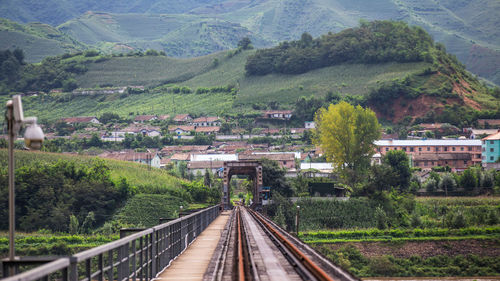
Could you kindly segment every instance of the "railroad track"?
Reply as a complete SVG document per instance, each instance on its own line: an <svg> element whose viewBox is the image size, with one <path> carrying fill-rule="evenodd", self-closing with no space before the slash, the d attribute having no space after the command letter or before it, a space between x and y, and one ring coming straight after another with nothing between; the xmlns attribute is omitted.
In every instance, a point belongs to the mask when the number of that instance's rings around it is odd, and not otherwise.
<svg viewBox="0 0 500 281"><path fill-rule="evenodd" d="M229 227L228 234L223 243L222 250L213 274L205 276L205 280L213 281L218 280L222 281L235 280L241 281L248 280L260 281L269 280L303 280L320 281L341 280L345 281L358 280L322 256L293 236L284 231L271 221L262 215L250 209L239 206L234 210Z"/></svg>

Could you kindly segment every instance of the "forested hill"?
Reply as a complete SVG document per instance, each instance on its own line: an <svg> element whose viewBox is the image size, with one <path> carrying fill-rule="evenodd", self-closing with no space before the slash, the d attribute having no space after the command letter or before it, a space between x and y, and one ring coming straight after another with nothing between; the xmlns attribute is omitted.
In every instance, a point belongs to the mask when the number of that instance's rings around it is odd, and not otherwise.
<svg viewBox="0 0 500 281"><path fill-rule="evenodd" d="M94 116L109 112L113 112L123 116L139 112L143 114L167 114L188 113L198 116L202 114L235 115L240 113L259 114L256 110L275 109L294 109L298 124L305 120L312 120L315 111L326 104L343 100L372 107L382 118L396 122L404 121L446 122L456 124L467 124L479 118L500 118L500 89L490 89L467 71L454 55L450 55L442 44L434 42L423 29L409 26L402 22L376 21L363 23L358 27L335 33L326 34L315 39L305 33L300 40L283 42L274 48L254 50L249 42L241 42L239 48L206 56L187 59L175 59L153 50L128 54L105 55L91 51L48 58L36 65L23 63L22 52L0 52L1 70L13 70L0 72L0 93L18 91L45 91L62 88L62 92L23 99L28 113L47 120L70 116ZM126 86L145 86L145 91L131 91L127 93L84 95L70 92L76 88L89 88L122 87Z"/></svg>
<svg viewBox="0 0 500 281"><path fill-rule="evenodd" d="M441 43L474 73L500 85L500 73L497 66L500 62L500 19L498 15L500 1L494 0L330 0L138 0L129 1L111 0L106 1L84 0L53 0L35 1L1 0L0 16L21 23L40 22L51 25L60 32L101 51L112 52L125 52L152 49L163 51L170 56L185 57L194 57L236 47L236 43L243 36L249 36L257 47L267 47L284 40L297 40L305 31L315 37L331 32L338 32L358 25L360 19L373 20L399 20L424 28L436 41ZM7 40L16 43L7 45L23 49L29 62L44 52L36 49L33 40L21 40L19 34L8 34L17 36ZM62 50L56 46L46 55L63 54ZM43 41L44 45L54 42ZM26 45L33 47L27 50Z"/></svg>
<svg viewBox="0 0 500 281"><path fill-rule="evenodd" d="M347 29L336 34L330 33L314 39L308 33L304 33L299 41L281 42L278 47L258 50L255 55L251 56L244 67L249 75L263 75L271 73L294 74L304 73L313 69L331 66L343 63L362 63L366 64L392 62L417 62L424 61L429 62L433 61L432 55L433 41L427 32L421 28L414 26L410 27L402 22L380 21L369 22L362 22L360 27Z"/></svg>

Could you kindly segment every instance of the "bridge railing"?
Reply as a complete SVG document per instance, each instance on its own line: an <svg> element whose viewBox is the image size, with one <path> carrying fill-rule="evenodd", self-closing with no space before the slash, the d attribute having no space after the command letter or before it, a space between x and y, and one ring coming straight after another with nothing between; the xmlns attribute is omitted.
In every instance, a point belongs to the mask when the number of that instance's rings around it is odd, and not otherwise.
<svg viewBox="0 0 500 281"><path fill-rule="evenodd" d="M135 280L145 281L153 279L161 271L176 257L182 253L187 247L220 213L220 209L217 205L160 225L142 231L101 246L81 252L69 257L64 257L22 273L3 279L2 281L62 280L67 281L118 280L116 281Z"/></svg>

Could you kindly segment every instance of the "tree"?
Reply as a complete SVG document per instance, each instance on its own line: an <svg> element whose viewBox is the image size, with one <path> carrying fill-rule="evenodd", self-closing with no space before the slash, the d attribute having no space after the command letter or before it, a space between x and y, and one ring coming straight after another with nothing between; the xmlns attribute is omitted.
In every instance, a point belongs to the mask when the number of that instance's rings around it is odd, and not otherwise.
<svg viewBox="0 0 500 281"><path fill-rule="evenodd" d="M454 191L457 185L455 180L451 174L447 173L442 176L440 182L439 180L438 187L446 192L446 196L448 196L448 191Z"/></svg>
<svg viewBox="0 0 500 281"><path fill-rule="evenodd" d="M398 150L392 150L387 152L384 156L382 160L383 163L390 166L394 171L396 176L392 179L393 181L393 187L397 188L401 191L406 191L408 188L410 183L411 173L408 157L404 151Z"/></svg>
<svg viewBox="0 0 500 281"><path fill-rule="evenodd" d="M374 141L380 137L381 127L374 112L369 109L365 109L358 105L355 107L348 103L343 101L335 105L331 104L327 109L321 108L316 114L315 120L316 124L316 132L314 140L315 144L321 147L326 157L327 161L332 161L340 172L347 184L352 185L356 183L359 178L359 173L365 170L369 165L371 156L375 153Z"/></svg>
<svg viewBox="0 0 500 281"><path fill-rule="evenodd" d="M250 41L249 37L243 37L238 43L238 47L242 48L243 50L252 49L253 49L253 46L251 44L251 39Z"/></svg>
<svg viewBox="0 0 500 281"><path fill-rule="evenodd" d="M292 191L291 187L286 180L285 175L286 171L279 166L278 162L268 159L262 158L262 173L263 185L271 187L271 192L276 191L285 196L292 196Z"/></svg>

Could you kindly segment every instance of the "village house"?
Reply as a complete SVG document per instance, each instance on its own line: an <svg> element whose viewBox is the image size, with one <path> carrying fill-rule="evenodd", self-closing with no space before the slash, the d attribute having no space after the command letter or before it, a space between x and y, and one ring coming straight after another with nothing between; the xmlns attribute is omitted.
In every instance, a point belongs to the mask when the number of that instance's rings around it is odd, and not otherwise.
<svg viewBox="0 0 500 281"><path fill-rule="evenodd" d="M289 129L291 134L303 134L305 132L306 128L291 128Z"/></svg>
<svg viewBox="0 0 500 281"><path fill-rule="evenodd" d="M269 110L264 112L263 113L262 118L268 119L272 119L289 120L292 116L293 111L291 110Z"/></svg>
<svg viewBox="0 0 500 281"><path fill-rule="evenodd" d="M264 128L261 132L262 134L269 135L277 135L281 133L281 129L279 128Z"/></svg>
<svg viewBox="0 0 500 281"><path fill-rule="evenodd" d="M238 161L238 154L191 154L190 159L191 162L195 162L216 161Z"/></svg>
<svg viewBox="0 0 500 281"><path fill-rule="evenodd" d="M212 127L221 126L221 121L219 117L200 117L193 120L192 121L192 125L199 127Z"/></svg>
<svg viewBox="0 0 500 281"><path fill-rule="evenodd" d="M125 134L130 134L132 135L141 134L144 136L154 137L157 136L161 137L162 136L161 132L161 128L157 126L129 126L119 131L111 132L112 136L116 135L125 137Z"/></svg>
<svg viewBox="0 0 500 281"><path fill-rule="evenodd" d="M239 160L258 160L263 158L271 160L277 161L280 167L288 169L295 169L295 155L292 153L256 153L254 154L239 154L238 156Z"/></svg>
<svg viewBox="0 0 500 281"><path fill-rule="evenodd" d="M199 174L204 175L207 170L211 172L211 174L213 174L224 168L223 167L224 161L192 161L187 164L187 168L188 172L194 174L192 175L196 175Z"/></svg>
<svg viewBox="0 0 500 281"><path fill-rule="evenodd" d="M196 133L211 134L216 134L220 131L220 127L214 127L210 126L212 127L196 127L195 130Z"/></svg>
<svg viewBox="0 0 500 281"><path fill-rule="evenodd" d="M305 121L304 127L307 129L315 129L315 122L313 121Z"/></svg>
<svg viewBox="0 0 500 281"><path fill-rule="evenodd" d="M498 129L468 129L468 131L470 134L469 138L472 139L481 139L490 135L494 134L498 132Z"/></svg>
<svg viewBox="0 0 500 281"><path fill-rule="evenodd" d="M500 130L498 130L497 133L493 134L482 139L482 166L486 168L491 168L500 169Z"/></svg>
<svg viewBox="0 0 500 281"><path fill-rule="evenodd" d="M304 174L304 176L309 177L330 177L333 175L334 171L334 167L332 163L314 163L310 162L308 163L301 163L300 165L300 169Z"/></svg>
<svg viewBox="0 0 500 281"><path fill-rule="evenodd" d="M148 152L121 151L119 152L106 152L98 155L98 157L105 158L113 159L117 160L134 162L148 165L155 168L161 168L161 158L158 153Z"/></svg>
<svg viewBox="0 0 500 281"><path fill-rule="evenodd" d="M172 125L174 126L169 126L169 128L168 130L170 134L174 134L179 136L182 135L187 135L192 134L190 133L196 129L196 127L195 126L187 125Z"/></svg>
<svg viewBox="0 0 500 281"><path fill-rule="evenodd" d="M90 116L92 117L74 117L62 118L61 121L66 123L68 124L72 124L87 123L100 124L99 120L94 116Z"/></svg>
<svg viewBox="0 0 500 281"><path fill-rule="evenodd" d="M170 118L170 115L159 115L158 118L158 120L162 121L167 120Z"/></svg>
<svg viewBox="0 0 500 281"><path fill-rule="evenodd" d="M108 94L118 94L116 93L123 94L127 89L127 87L107 87L109 88L95 89L83 89L81 88L73 90L72 93L74 95L89 95Z"/></svg>
<svg viewBox="0 0 500 281"><path fill-rule="evenodd" d="M491 128L500 129L500 119L477 119L478 125L479 125L486 129Z"/></svg>
<svg viewBox="0 0 500 281"><path fill-rule="evenodd" d="M400 150L406 152L410 157L415 167L420 167L423 169L430 169L436 166L448 166L454 170L463 170L470 166L481 163L481 140L453 140L431 139L429 140L381 140L375 141L376 149L381 155L385 155L389 150Z"/></svg>
<svg viewBox="0 0 500 281"><path fill-rule="evenodd" d="M134 118L134 123L141 123L153 121L158 119L159 118L155 115L139 115Z"/></svg>
<svg viewBox="0 0 500 281"><path fill-rule="evenodd" d="M163 156L172 155L176 153L190 152L193 153L204 153L208 151L210 147L211 146L205 145L193 145L189 146L166 146L161 149L160 154Z"/></svg>
<svg viewBox="0 0 500 281"><path fill-rule="evenodd" d="M190 124L192 120L192 117L188 114L177 114L173 119L174 122L178 124Z"/></svg>

